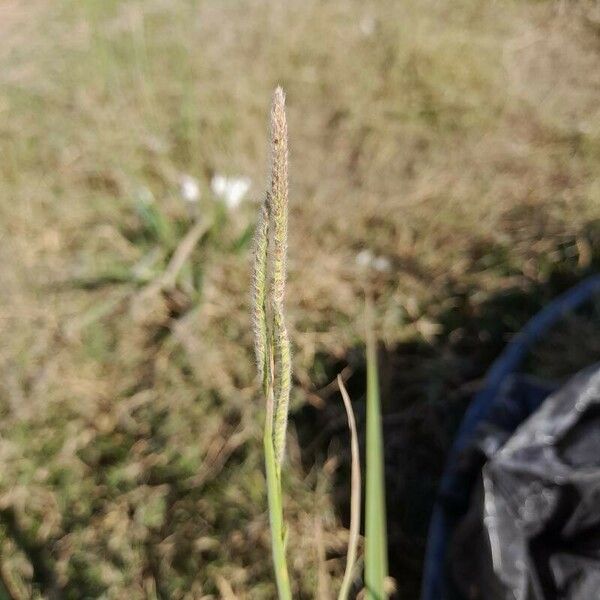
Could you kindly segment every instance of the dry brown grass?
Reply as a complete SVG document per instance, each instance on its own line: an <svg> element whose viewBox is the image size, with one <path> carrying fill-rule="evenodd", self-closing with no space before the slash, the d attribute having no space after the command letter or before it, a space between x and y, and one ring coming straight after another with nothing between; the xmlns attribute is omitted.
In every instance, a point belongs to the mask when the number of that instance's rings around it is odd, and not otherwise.
<svg viewBox="0 0 600 600"><path fill-rule="evenodd" d="M269 90L280 82L288 93L292 164L288 306L296 373L293 408L301 408L312 386L325 384L319 356L343 357L361 339L361 293L366 283L375 294L378 329L387 345L408 340L432 341L441 330L440 320L465 292L475 308L506 288L535 289L558 270L576 278L597 261L600 139L599 11L595 2L371 1L224 1L0 2L0 217L4 227L0 242L0 411L0 507L13 507L23 528L50 551L67 597L150 597L199 598L228 593L255 598L272 597L260 453L260 423L248 314L249 260L246 234L257 209L251 201L228 215L210 194L212 173L251 176L253 198L260 199L266 162L263 134ZM152 276L159 276L190 224L177 184L183 172L197 176L203 193L201 208L215 223L192 254L194 269L183 270L176 286L133 311L132 300L144 285L132 267L155 255ZM310 597L318 579L312 544L315 488L326 498L319 475L305 472L291 438L288 520L299 597ZM331 574L340 577L345 539L330 499L319 502ZM159 210L174 231L172 239L157 239L147 232L134 207L146 188L152 192ZM360 267L355 256L366 247L384 260L382 270ZM6 568L20 574L30 572L5 540Z"/></svg>

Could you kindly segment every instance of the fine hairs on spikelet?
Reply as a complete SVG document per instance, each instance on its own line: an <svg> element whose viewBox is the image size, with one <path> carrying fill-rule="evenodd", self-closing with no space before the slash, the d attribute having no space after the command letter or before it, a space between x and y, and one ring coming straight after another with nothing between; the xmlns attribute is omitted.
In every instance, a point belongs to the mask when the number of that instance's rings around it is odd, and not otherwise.
<svg viewBox="0 0 600 600"><path fill-rule="evenodd" d="M288 146L284 91L279 87L274 91L270 117L270 175L269 190L260 211L255 240L255 248L253 282L253 319L255 339L255 349L258 371L267 399L267 409L273 413L272 427L275 456L279 464L283 461L288 416L291 373L291 362L290 345L284 317L284 300L286 276L288 219Z"/></svg>
<svg viewBox="0 0 600 600"><path fill-rule="evenodd" d="M275 91L271 111L270 133L271 139L271 187L269 196L272 227L273 250L272 257L272 283L270 301L273 319L273 337L276 373L273 439L276 458L281 462L283 458L289 406L291 371L291 362L289 338L285 324L283 304L285 289L287 262L288 196L288 152L287 123L285 111L285 94L279 86Z"/></svg>
<svg viewBox="0 0 600 600"><path fill-rule="evenodd" d="M268 263L268 218L267 201L261 205L254 241L254 256L252 290L252 316L254 335L255 354L258 373L265 395L267 382L267 357L268 341L266 311L267 275Z"/></svg>

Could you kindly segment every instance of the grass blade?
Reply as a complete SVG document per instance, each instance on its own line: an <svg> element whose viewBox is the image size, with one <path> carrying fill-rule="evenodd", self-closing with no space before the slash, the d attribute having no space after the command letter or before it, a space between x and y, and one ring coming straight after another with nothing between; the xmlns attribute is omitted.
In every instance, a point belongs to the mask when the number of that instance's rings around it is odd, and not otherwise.
<svg viewBox="0 0 600 600"><path fill-rule="evenodd" d="M385 501L384 459L383 440L376 346L373 329L370 303L368 303L366 312L367 322L367 381L366 440L366 487L365 532L366 537L365 548L365 576L366 596L367 600L384 600L387 596L385 590L385 582L387 575L387 547Z"/></svg>
<svg viewBox="0 0 600 600"><path fill-rule="evenodd" d="M344 384L342 377L338 373L337 380L338 384L345 406L351 437L351 457L352 461L351 476L351 500L350 533L348 545L347 561L344 575L338 598L338 600L346 600L349 594L355 568L358 542L360 530L361 488L361 480L359 446L355 419L350 399Z"/></svg>

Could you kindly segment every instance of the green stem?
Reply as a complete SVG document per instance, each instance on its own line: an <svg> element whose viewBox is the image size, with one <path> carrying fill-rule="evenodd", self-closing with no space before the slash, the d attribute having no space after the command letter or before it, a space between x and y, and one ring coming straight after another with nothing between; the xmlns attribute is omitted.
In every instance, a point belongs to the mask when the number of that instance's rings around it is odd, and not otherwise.
<svg viewBox="0 0 600 600"><path fill-rule="evenodd" d="M280 469L275 456L272 435L272 428L268 423L265 428L264 443L268 501L272 548L273 561L279 600L291 600L292 597L289 578L286 558L281 487Z"/></svg>

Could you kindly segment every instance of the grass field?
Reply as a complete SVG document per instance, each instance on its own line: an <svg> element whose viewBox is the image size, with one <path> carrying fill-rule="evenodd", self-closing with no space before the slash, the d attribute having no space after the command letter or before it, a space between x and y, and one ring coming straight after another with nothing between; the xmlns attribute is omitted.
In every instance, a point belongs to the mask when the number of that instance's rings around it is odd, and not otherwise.
<svg viewBox="0 0 600 600"><path fill-rule="evenodd" d="M429 507L454 426L489 362L525 319L549 298L600 265L600 9L594 1L374 0L121 0L0 0L0 510L1 574L23 598L273 598L261 441L263 406L255 376L249 320L250 248L258 204L266 184L268 105L276 83L286 88L290 131L290 278L286 302L295 368L286 479L290 567L298 598L326 597L341 577L347 532L347 440L342 403L328 384L344 368L360 423L364 427L363 299L365 287L374 297L382 367L387 462L390 569L404 598L416 598ZM250 178L251 188L241 204L229 208L211 185L215 176ZM187 233L196 237L189 259L175 272L168 267ZM187 177L198 183L200 200L186 203L181 188Z"/></svg>

